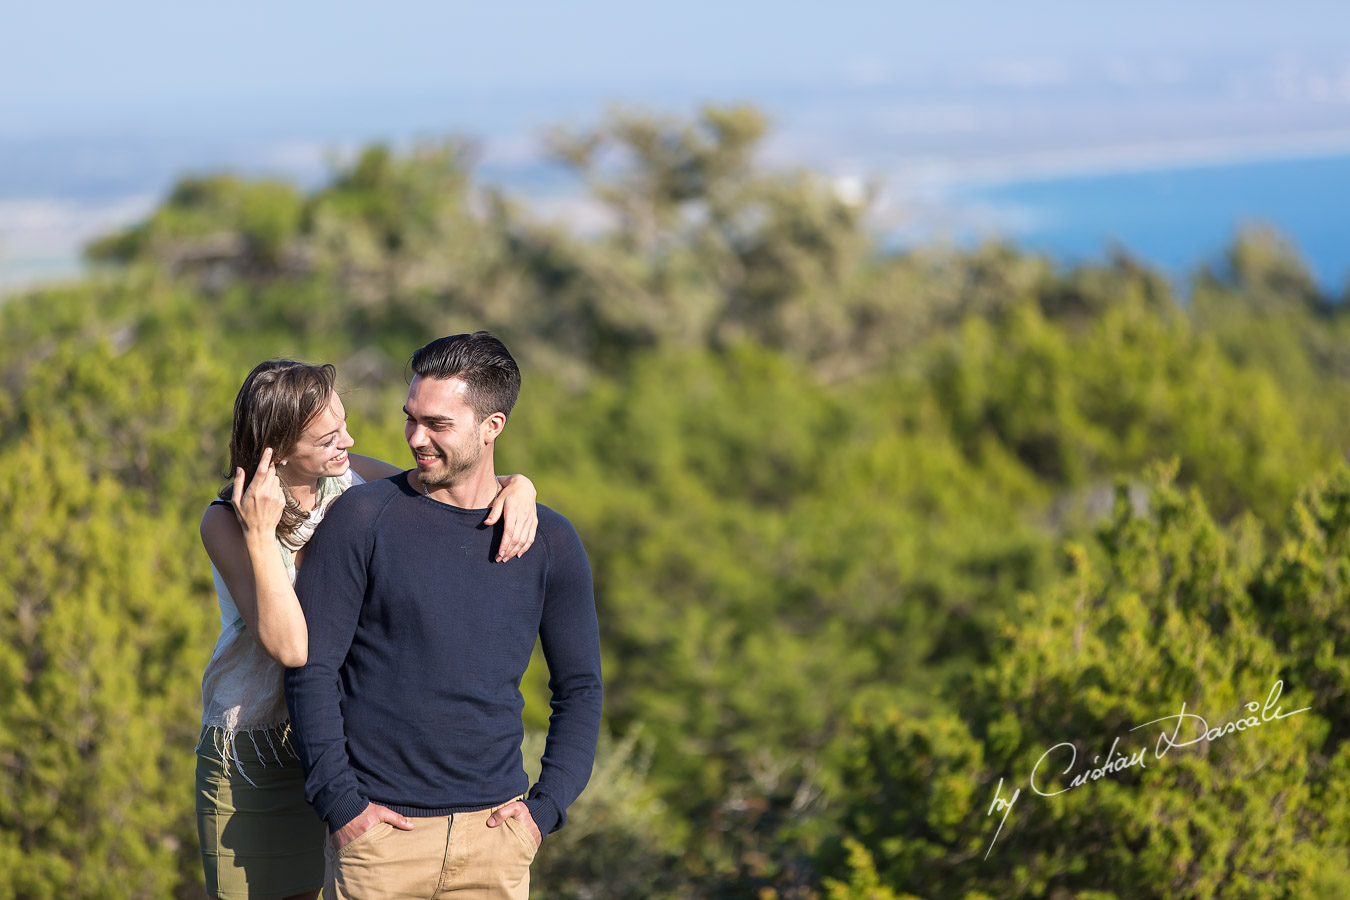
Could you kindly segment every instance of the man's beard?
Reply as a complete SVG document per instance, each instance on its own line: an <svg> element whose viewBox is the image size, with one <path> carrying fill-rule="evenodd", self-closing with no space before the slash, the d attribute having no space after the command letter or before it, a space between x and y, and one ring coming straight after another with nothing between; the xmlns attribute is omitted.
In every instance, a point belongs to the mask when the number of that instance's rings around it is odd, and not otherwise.
<svg viewBox="0 0 1350 900"><path fill-rule="evenodd" d="M449 452L437 448L441 458L440 464L429 470L419 470L419 481L428 487L454 487L480 462L483 451L481 446L475 445L473 452L465 453L457 451Z"/></svg>

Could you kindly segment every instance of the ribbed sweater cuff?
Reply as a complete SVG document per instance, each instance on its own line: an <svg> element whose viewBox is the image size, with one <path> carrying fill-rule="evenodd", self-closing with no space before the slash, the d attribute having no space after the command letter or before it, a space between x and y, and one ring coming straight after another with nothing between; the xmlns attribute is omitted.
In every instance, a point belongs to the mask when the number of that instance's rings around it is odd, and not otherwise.
<svg viewBox="0 0 1350 900"><path fill-rule="evenodd" d="M536 795L525 800L525 804L529 810L535 824L539 828L541 837L546 836L560 826L560 816L557 807L548 797Z"/></svg>
<svg viewBox="0 0 1350 900"><path fill-rule="evenodd" d="M353 791L342 795L330 806L324 816L331 834L335 833L352 820L362 813L369 802Z"/></svg>

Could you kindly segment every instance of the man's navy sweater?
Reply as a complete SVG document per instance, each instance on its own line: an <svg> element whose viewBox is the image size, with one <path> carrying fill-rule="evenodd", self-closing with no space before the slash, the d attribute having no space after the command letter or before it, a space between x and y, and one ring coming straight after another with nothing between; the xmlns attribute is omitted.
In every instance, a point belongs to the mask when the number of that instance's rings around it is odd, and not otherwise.
<svg viewBox="0 0 1350 900"><path fill-rule="evenodd" d="M542 835L558 829L591 774L601 715L602 695L598 631L590 568L578 536L566 519L541 505L536 543L524 556L504 563L493 562L502 527L482 526L487 510L468 510L441 503L412 490L405 473L351 488L335 502L306 548L295 587L310 631L308 663L286 673L286 695L306 782L306 795L333 833L362 812L369 800L414 818L486 809L528 792L527 806ZM521 764L523 698L518 687L538 637L549 668L552 712L540 779L531 789Z"/></svg>

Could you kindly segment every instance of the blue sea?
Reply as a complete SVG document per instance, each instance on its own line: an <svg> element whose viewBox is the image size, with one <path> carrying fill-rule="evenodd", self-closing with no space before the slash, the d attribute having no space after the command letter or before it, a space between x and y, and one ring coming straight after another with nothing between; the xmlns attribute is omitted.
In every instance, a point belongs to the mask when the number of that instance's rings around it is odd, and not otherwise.
<svg viewBox="0 0 1350 900"><path fill-rule="evenodd" d="M1292 243L1323 290L1338 300L1345 296L1350 265L1350 157L1341 156L1201 166L1152 171L1024 181L965 190L959 200L992 208L998 220L1014 223L1008 237L1020 247L1049 255L1066 264L1103 259L1113 244L1161 269L1180 285L1203 264L1219 264L1241 226L1271 225Z"/></svg>

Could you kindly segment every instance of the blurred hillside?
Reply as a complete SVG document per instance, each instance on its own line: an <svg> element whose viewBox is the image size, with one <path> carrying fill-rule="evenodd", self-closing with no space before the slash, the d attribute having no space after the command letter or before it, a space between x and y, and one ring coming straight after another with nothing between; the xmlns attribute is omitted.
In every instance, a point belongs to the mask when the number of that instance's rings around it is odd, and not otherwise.
<svg viewBox="0 0 1350 900"><path fill-rule="evenodd" d="M257 360L282 355L337 364L359 450L398 462L405 359L431 337L482 328L498 333L522 364L526 386L498 452L502 471L525 471L582 535L595 570L607 684L606 735L596 775L565 830L545 842L534 875L536 897L1334 897L1350 890L1347 545L1350 540L1350 322L1277 233L1249 229L1200 275L1184 307L1163 276L1121 252L1102 265L1064 269L1004 245L887 251L867 226L873 196L816 173L763 167L764 116L749 108L709 108L686 120L618 114L591 129L554 131L548 144L613 228L580 235L476 180L463 144L430 142L401 153L374 145L314 190L226 173L182 180L143 222L92 243L90 277L13 297L0 311L0 720L0 898L200 895L190 787L200 676L219 626L196 521L222 479L232 396ZM1280 680L1291 719L1187 748L1059 797L1034 796L1024 781L1046 749L1069 740L1085 760L1134 727L1188 706L1221 726ZM532 742L547 725L546 673L536 665L523 683ZM994 848L989 804L1003 778L1024 789Z"/></svg>

